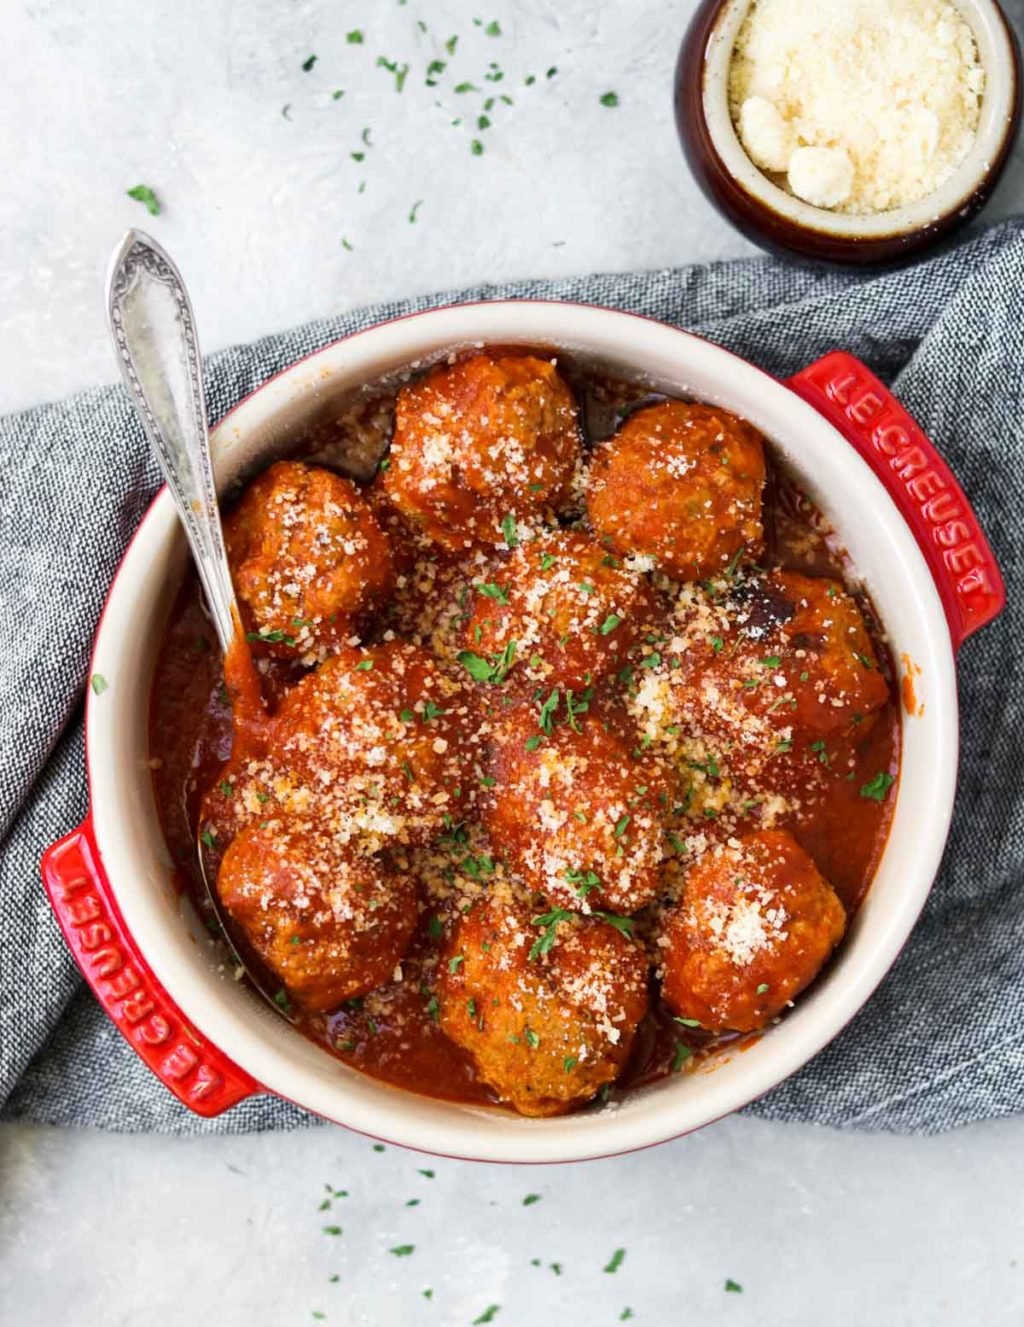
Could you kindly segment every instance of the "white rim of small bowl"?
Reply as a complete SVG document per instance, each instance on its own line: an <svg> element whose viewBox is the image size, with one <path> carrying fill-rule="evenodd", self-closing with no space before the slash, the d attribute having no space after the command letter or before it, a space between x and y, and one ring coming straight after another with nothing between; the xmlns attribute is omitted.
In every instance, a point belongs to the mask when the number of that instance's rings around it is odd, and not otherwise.
<svg viewBox="0 0 1024 1327"><path fill-rule="evenodd" d="M978 130L973 147L957 171L938 189L909 205L874 215L849 215L815 207L780 188L754 164L743 147L735 129L729 107L728 88L729 67L739 28L756 0L727 0L708 40L703 67L702 104L711 142L726 169L746 192L765 207L803 229L847 239L882 239L916 233L963 209L986 180L1011 131L1017 94L1014 54L1007 19L994 0L950 0L972 29L986 77ZM826 5L843 0L821 0Z"/></svg>
<svg viewBox="0 0 1024 1327"><path fill-rule="evenodd" d="M503 1111L444 1102L391 1087L352 1069L296 1032L254 995L219 973L209 940L169 894L166 867L153 852L145 822L156 817L151 778L132 742L125 695L148 715L151 677L145 668L138 623L171 588L172 552L184 544L168 494L162 493L150 508L114 579L97 636L91 668L108 681L102 697L88 694L86 748L93 826L101 862L129 932L160 982L186 1019L269 1092L364 1134L430 1153L491 1162L565 1162L618 1154L677 1138L748 1104L783 1081L825 1047L861 1008L896 959L928 896L945 845L956 785L958 742L956 680L949 631L940 598L916 541L879 479L830 423L776 379L730 352L674 327L630 313L575 304L521 300L442 308L384 323L329 345L276 376L237 406L213 432L221 467L250 440L280 437L288 409L327 390L343 390L449 349L486 344L548 346L591 355L677 384L677 390L728 406L761 427L785 456L788 442L798 438L803 467L823 476L826 515L836 494L847 512L839 527L860 571L872 565L894 611L881 613L898 642L911 635L927 717L904 722L902 773L889 839L874 879L828 978L808 992L784 1021L745 1051L720 1055L700 1071L638 1090L617 1107L550 1119L524 1119ZM903 635L893 630L897 617L911 624ZM865 528L855 531L860 512L871 512Z"/></svg>

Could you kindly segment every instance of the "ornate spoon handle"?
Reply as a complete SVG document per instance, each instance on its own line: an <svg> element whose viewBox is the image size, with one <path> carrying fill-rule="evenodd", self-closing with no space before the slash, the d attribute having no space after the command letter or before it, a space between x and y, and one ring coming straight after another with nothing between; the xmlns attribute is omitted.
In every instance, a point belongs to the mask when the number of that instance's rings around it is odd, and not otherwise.
<svg viewBox="0 0 1024 1327"><path fill-rule="evenodd" d="M175 501L202 582L222 650L226 653L235 632L235 598L225 552L211 461L200 353L190 300L179 271L159 244L143 232L129 230L111 258L106 289L108 321L122 375L139 413L149 441Z"/></svg>

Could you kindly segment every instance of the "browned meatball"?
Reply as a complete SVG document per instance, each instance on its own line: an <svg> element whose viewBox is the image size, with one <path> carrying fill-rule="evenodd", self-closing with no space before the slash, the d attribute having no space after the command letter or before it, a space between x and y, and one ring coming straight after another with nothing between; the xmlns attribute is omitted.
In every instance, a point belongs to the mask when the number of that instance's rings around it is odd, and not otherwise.
<svg viewBox="0 0 1024 1327"><path fill-rule="evenodd" d="M540 683L580 690L622 668L628 651L647 629L656 611L653 593L643 574L630 570L586 535L574 532L553 532L517 547L505 565L475 587L474 611L465 631L468 649L483 655L500 654L514 641L518 663L515 674L529 685Z"/></svg>
<svg viewBox="0 0 1024 1327"><path fill-rule="evenodd" d="M460 818L469 793L479 783L474 771L478 739L474 711L465 686L443 672L430 654L415 645L395 641L363 650L345 647L289 690L272 723L265 757L234 759L204 801L202 821L221 840L251 821L286 814L316 821L323 831L366 852L427 841L451 817Z"/></svg>
<svg viewBox="0 0 1024 1327"><path fill-rule="evenodd" d="M701 693L723 721L742 728L748 714L775 731L824 737L883 707L889 690L859 606L838 581L778 571L739 583L726 597L685 596L681 614L687 635L686 648L681 653L687 685Z"/></svg>
<svg viewBox="0 0 1024 1327"><path fill-rule="evenodd" d="M390 542L354 483L328 470L286 460L274 465L250 484L225 526L225 538L234 581L246 627L270 653L311 662L324 657L360 629L387 596L394 581Z"/></svg>
<svg viewBox="0 0 1024 1327"><path fill-rule="evenodd" d="M568 716L563 695L560 709L552 709L546 731L541 725L543 704L518 707L499 724L494 737L491 773L494 783L482 802L482 820L493 842L527 884L553 902L580 911L603 910L629 915L653 900L659 891L661 864L667 852L664 824L672 808L674 788L658 761L640 748L637 735L626 715L611 707Z"/></svg>
<svg viewBox="0 0 1024 1327"><path fill-rule="evenodd" d="M761 504L766 472L762 437L751 425L719 408L668 400L634 412L614 436L595 450L587 482L587 510L596 533L613 551L651 555L663 571L676 580L694 580L723 572L742 552L756 557L763 543Z"/></svg>
<svg viewBox="0 0 1024 1327"><path fill-rule="evenodd" d="M547 512L561 508L568 498L581 459L576 402L552 361L525 354L484 354L438 367L399 392L393 438L383 482L386 495L401 513L435 542L456 550L480 541L493 545L516 542L519 523L537 521Z"/></svg>
<svg viewBox="0 0 1024 1327"><path fill-rule="evenodd" d="M521 1114L531 1116L559 1115L591 1097L619 1074L628 1056L637 1026L647 1010L647 960L633 940L603 921L562 912L538 915L526 902L494 897L472 908L459 921L439 964L439 1003L442 1031L472 1055L479 1075Z"/></svg>
<svg viewBox="0 0 1024 1327"><path fill-rule="evenodd" d="M217 880L218 893L232 918L242 928L251 946L296 1002L313 1011L333 1009L347 999L361 995L390 980L413 934L418 912L416 889L411 877L387 869L380 861L360 857L296 821L275 820L246 828L234 839L224 856Z"/></svg>
<svg viewBox="0 0 1024 1327"><path fill-rule="evenodd" d="M762 1028L814 979L845 930L846 914L838 897L791 835L783 831L763 831L708 851L686 874L682 901L666 913L659 943L663 998L677 1016L695 1020L707 1030L747 1032Z"/></svg>

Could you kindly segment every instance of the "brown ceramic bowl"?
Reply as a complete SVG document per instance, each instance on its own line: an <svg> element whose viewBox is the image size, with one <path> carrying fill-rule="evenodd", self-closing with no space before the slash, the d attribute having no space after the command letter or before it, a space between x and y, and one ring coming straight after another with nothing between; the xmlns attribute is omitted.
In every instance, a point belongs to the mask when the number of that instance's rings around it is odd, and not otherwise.
<svg viewBox="0 0 1024 1327"><path fill-rule="evenodd" d="M995 0L953 0L972 30L987 78L975 144L962 165L939 189L915 203L883 213L861 216L834 212L808 204L777 185L748 158L733 125L728 102L728 71L738 32L754 0L703 0L684 38L676 69L675 106L678 131L688 163L707 197L746 236L762 247L794 253L811 260L859 265L900 262L939 242L976 215L988 200L1005 167L1019 127L1021 104L1021 63L1018 43L1008 20Z"/></svg>

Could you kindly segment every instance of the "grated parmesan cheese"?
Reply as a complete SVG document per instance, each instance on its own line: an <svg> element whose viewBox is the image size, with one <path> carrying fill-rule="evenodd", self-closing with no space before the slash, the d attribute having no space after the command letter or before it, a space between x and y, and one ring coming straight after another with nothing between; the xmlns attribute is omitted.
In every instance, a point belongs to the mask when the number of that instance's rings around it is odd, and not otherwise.
<svg viewBox="0 0 1024 1327"><path fill-rule="evenodd" d="M914 202L938 189L963 162L975 141L985 77L971 29L949 0L852 0L822 4L820 0L756 0L739 32L730 67L729 91L732 116L742 143L755 166L774 175L792 193L815 206L853 214L879 213Z"/></svg>

